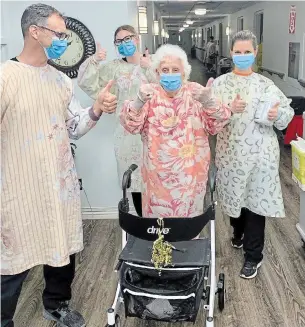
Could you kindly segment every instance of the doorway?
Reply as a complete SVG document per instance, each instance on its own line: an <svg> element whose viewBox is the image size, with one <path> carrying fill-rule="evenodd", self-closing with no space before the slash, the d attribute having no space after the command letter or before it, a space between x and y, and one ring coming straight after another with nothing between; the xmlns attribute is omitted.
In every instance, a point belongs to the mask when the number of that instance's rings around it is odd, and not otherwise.
<svg viewBox="0 0 305 327"><path fill-rule="evenodd" d="M221 23L219 23L219 56L222 57L223 55L223 24Z"/></svg>
<svg viewBox="0 0 305 327"><path fill-rule="evenodd" d="M299 72L300 52L300 43L296 43L290 42L289 45L289 53L288 72L288 77L296 79L300 78L299 77Z"/></svg>

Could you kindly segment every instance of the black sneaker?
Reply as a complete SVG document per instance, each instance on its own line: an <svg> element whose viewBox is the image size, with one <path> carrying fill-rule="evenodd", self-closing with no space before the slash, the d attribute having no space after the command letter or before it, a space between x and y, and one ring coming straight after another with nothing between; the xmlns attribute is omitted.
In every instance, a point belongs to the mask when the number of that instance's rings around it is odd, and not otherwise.
<svg viewBox="0 0 305 327"><path fill-rule="evenodd" d="M243 268L242 268L240 273L240 277L247 279L251 279L257 276L258 268L260 268L262 264L262 261L258 263L254 263L249 261L245 261Z"/></svg>
<svg viewBox="0 0 305 327"><path fill-rule="evenodd" d="M243 235L240 239L240 237L233 236L231 239L231 243L232 247L239 249L243 247Z"/></svg>
<svg viewBox="0 0 305 327"><path fill-rule="evenodd" d="M43 315L45 319L57 322L57 327L84 327L86 326L85 321L81 314L78 312L69 308L68 304L67 302L63 302L58 309L54 310L48 310L44 309L43 314Z"/></svg>

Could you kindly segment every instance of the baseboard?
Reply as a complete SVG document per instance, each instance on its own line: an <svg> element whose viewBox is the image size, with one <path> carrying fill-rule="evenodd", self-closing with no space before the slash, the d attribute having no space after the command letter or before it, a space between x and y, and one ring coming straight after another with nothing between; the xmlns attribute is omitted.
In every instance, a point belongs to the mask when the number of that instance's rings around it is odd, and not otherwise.
<svg viewBox="0 0 305 327"><path fill-rule="evenodd" d="M92 207L94 208L84 207L82 209L82 217L84 220L91 219L89 220L102 219L118 219L118 210L117 206L113 206L115 207ZM133 206L130 206L130 209L129 213L133 214L137 214L136 213Z"/></svg>

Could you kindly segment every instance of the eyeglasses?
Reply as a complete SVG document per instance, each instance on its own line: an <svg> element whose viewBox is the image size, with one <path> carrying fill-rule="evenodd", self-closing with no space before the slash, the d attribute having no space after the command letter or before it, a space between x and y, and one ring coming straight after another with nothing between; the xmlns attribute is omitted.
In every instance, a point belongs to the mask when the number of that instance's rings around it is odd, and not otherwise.
<svg viewBox="0 0 305 327"><path fill-rule="evenodd" d="M51 32L60 40L65 40L69 38L69 35L65 33L61 32L57 32L53 30L43 26L36 26L45 30L47 30Z"/></svg>
<svg viewBox="0 0 305 327"><path fill-rule="evenodd" d="M114 42L115 45L118 46L122 44L122 42L126 43L132 40L133 37L134 39L135 35L130 35L128 36L127 36L122 39L116 39Z"/></svg>

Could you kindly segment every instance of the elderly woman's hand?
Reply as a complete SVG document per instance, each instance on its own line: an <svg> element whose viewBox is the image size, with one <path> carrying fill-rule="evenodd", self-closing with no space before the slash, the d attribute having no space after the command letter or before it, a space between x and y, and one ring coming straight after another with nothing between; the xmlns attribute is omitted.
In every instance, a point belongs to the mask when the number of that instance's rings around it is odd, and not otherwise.
<svg viewBox="0 0 305 327"><path fill-rule="evenodd" d="M154 91L150 84L142 84L139 90L138 96L143 103L145 103L151 99L153 95Z"/></svg>
<svg viewBox="0 0 305 327"><path fill-rule="evenodd" d="M137 100L136 98L133 102L132 100L132 107L137 110L141 110L142 108L145 104L148 101L152 98L154 91L154 90L150 84L144 84L142 85L141 85L138 93Z"/></svg>
<svg viewBox="0 0 305 327"><path fill-rule="evenodd" d="M148 50L146 50L145 53L145 58L143 55L140 59L140 64L141 68L149 68L151 66L152 60L151 62L151 57Z"/></svg>
<svg viewBox="0 0 305 327"><path fill-rule="evenodd" d="M193 94L193 98L201 103L205 108L209 108L214 107L217 105L217 101L213 94L212 85L215 79L211 78L207 81L206 87L203 87L198 84L198 88L195 87L192 91Z"/></svg>
<svg viewBox="0 0 305 327"><path fill-rule="evenodd" d="M277 119L278 115L278 111L280 103L278 102L269 110L268 115L268 120L273 121Z"/></svg>

